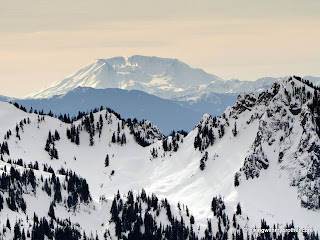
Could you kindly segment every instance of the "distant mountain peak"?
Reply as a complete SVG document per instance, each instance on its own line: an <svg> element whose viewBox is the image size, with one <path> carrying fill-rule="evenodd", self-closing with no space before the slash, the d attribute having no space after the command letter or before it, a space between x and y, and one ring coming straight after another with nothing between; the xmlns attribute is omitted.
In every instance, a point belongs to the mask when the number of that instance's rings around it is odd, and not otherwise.
<svg viewBox="0 0 320 240"><path fill-rule="evenodd" d="M198 100L210 93L237 94L250 91L256 93L262 92L268 88L275 82L283 78L264 77L253 81L241 81L237 79L228 80L224 80L199 68L193 68L178 59L170 58L163 58L151 56L134 55L130 57L124 57L120 56L111 58L102 58L96 59L88 65L65 78L55 82L49 86L34 93L27 95L26 98L49 98L55 95L59 95L64 94L78 87L90 87L98 89L117 88L131 90L139 90L162 98L188 101ZM307 78L318 86L320 81L320 78L308 76Z"/></svg>
<svg viewBox="0 0 320 240"><path fill-rule="evenodd" d="M68 77L54 83L50 86L39 91L28 95L26 98L48 98L57 95L63 94L77 87L110 88L133 89L145 91L149 93L153 93L165 89L175 91L180 91L192 86L197 86L203 84L207 84L221 79L200 69L195 69L177 59L153 57L134 55L130 57L117 57L106 59L96 59L90 64L84 67Z"/></svg>

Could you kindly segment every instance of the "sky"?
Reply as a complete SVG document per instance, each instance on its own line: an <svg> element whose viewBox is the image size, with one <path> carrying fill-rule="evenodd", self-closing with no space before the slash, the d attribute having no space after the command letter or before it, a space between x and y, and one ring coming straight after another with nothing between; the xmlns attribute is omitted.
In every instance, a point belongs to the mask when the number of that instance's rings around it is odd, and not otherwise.
<svg viewBox="0 0 320 240"><path fill-rule="evenodd" d="M0 2L0 95L15 97L23 97L66 77L98 58L108 58L119 56L143 55L176 58L195 68L201 68L224 79L254 80L266 76L276 77L292 75L306 76L304 75L320 76L320 0L270 0L266 1L248 0L163 0L159 1L149 0L112 0L63 0L36 0L30 1L13 0Z"/></svg>

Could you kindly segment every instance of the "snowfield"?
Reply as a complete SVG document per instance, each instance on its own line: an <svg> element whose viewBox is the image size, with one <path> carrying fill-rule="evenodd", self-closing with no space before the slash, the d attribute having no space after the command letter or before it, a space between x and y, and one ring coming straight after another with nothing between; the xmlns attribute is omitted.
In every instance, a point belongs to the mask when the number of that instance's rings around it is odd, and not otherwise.
<svg viewBox="0 0 320 240"><path fill-rule="evenodd" d="M293 221L295 227L310 228L320 232L319 207L301 207L301 199L306 201L312 188L307 188L310 184L319 185L319 176L307 181L308 173L316 162L310 162L312 151L309 147L320 142L307 104L311 102L312 96L304 102L302 94L296 96L292 90L305 87L305 91L314 94L314 89L294 78L288 78L278 82L264 95L257 96L243 94L239 96L236 105L227 109L222 117L214 118L208 115L204 115L197 127L186 136L179 135L177 150L165 150L163 146L164 139L174 147L174 135L165 138L156 131L156 126L147 122L139 131L144 137L152 135L145 147L139 144L129 125L107 110L92 113L94 128L87 131L84 122L85 116L73 123L76 129L79 125L79 145L67 138L67 129L71 129L71 125L49 116L40 116L34 113L26 113L7 103L0 102L0 134L8 144L10 154L1 154L4 161L0 161L0 174L12 166L7 160L16 161L22 158L24 165L39 163L39 170L34 171L38 180L36 192L24 193L27 208L26 213L20 211L11 211L7 206L1 211L0 223L4 225L8 217L13 225L17 218L22 219L25 232L29 227L28 222L35 212L40 217L47 217L52 198L41 190L43 183L40 179L51 179L51 173L43 171L44 165L51 166L63 185L66 177L57 171L61 169L72 170L87 181L92 199L88 202L80 202L72 211L64 205L63 200L54 207L55 215L62 219L70 218L72 223L79 223L81 230L94 237L104 238L104 234L109 231L109 237L115 238L116 224L110 220L113 199L118 190L125 201L125 194L131 191L137 197L144 189L148 195L154 194L160 199L167 198L174 216L181 216L187 226L191 227L190 221L184 210L186 205L195 219L194 230L200 237L204 237L208 219L212 219L212 233L218 232L218 220L213 215L211 207L213 197L221 196L225 204L225 212L231 222L240 201L242 212L237 218L241 228L260 227L261 219L265 219L268 225L279 224L280 229ZM204 128L211 129L214 136L214 142L201 151L195 147L195 140L202 130L201 142L206 144ZM58 159L51 157L45 149L49 131L53 136L56 130L60 137L49 146L57 149ZM163 209L159 214L152 213L158 225L170 224ZM292 110L292 105L301 105L301 113L295 114ZM125 136L125 143L112 139L114 135ZM62 199L67 198L68 192L62 188ZM14 235L9 230L5 235L7 240ZM28 118L30 123L19 125L20 121ZM228 237L237 230L231 225ZM204 170L200 169L200 159L204 159ZM235 186L235 177L239 174L239 186ZM291 93L291 101L288 101L285 91ZM12 133L8 139L5 135L10 128ZM12 163L20 172L24 168ZM307 148L298 150L303 142ZM146 203L142 203L142 210L148 208ZM110 161L105 167L106 155ZM8 196L8 192L3 192L4 198ZM183 210L177 209L178 202ZM16 123L19 129L16 137ZM246 177L250 172L254 177ZM93 137L90 131L94 130ZM281 151L283 156L280 162Z"/></svg>

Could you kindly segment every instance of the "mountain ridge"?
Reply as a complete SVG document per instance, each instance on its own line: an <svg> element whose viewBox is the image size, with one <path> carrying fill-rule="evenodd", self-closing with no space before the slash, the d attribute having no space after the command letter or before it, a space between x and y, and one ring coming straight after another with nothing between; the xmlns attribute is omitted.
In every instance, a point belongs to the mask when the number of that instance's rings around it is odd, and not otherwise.
<svg viewBox="0 0 320 240"><path fill-rule="evenodd" d="M34 99L14 100L20 105L25 107L29 112L31 108L38 111L42 110L46 113L50 113L58 115L70 114L70 117L78 115L78 111L85 112L89 112L95 108L100 108L100 106L111 108L122 115L125 119L130 118L136 118L139 120L147 119L153 122L168 136L172 130L178 131L182 129L189 132L196 124L198 120L203 114L201 111L195 111L188 105L183 106L180 102L160 98L138 90L129 90L113 88L105 89L97 89L86 87L78 87L66 93L47 99ZM228 103L234 99L230 98ZM77 109L73 107L77 105ZM224 109L222 105L220 109Z"/></svg>
<svg viewBox="0 0 320 240"><path fill-rule="evenodd" d="M177 222L172 223L167 202L170 200L172 212L190 229L198 229L197 236L204 238L211 235L229 238L244 231L260 226L264 229L277 228L281 229L298 227L320 231L318 207L313 196L319 196L316 188L319 178L316 166L320 159L313 156L319 152L313 143L320 143L318 129L320 106L318 90L293 77L274 84L271 88L257 96L250 94L243 94L239 96L235 105L228 108L221 117L215 117L205 114L194 129L187 135L177 132L165 138L153 123L146 121L141 123L123 120L115 113L107 109L86 115L71 124L66 124L52 117L24 113L5 103L0 103L3 115L7 111L11 111L11 134L5 131L5 126L0 124L6 143L1 144L3 151L0 171L5 172L5 167L23 169L38 162L39 170L36 170L38 188L36 192L49 204L37 210L27 199L27 212L30 217L34 210L37 215L51 219L48 211L50 200L55 203L54 210L57 217L62 218L75 209L72 215L72 222L80 222L81 230L97 232L99 239L105 234L112 239L134 233L134 229L129 227L139 223L138 218L126 225L127 219L123 218L130 209L135 209L134 202L145 198L142 187L149 196L150 205L141 202L142 229L147 229L148 220L151 215L158 226L178 226ZM61 187L62 201L54 200L56 194L49 196L40 189L45 184L40 179L40 173L52 179L60 178L61 183L69 186L70 173L61 169L71 169L87 181L92 199L88 204L80 200L75 204L69 187L65 189ZM11 211L4 202L5 213L8 212L12 222L21 211ZM24 198L38 201L31 191L21 194ZM187 217L186 206L194 217L196 225ZM51 168L55 175L41 170L45 164ZM160 208L152 194L160 199L165 199ZM260 239L263 235L251 233L253 239ZM11 179L15 179L17 175L15 171L11 169ZM7 189L4 194L4 199L11 199ZM25 215L21 214L19 218L23 222L27 221ZM54 183L51 190L54 194L57 187ZM1 222L5 222L6 214L2 214ZM92 225L85 221L84 216L92 221ZM121 201L125 202L127 207L123 208ZM237 205L241 203L241 212ZM238 175L239 184L235 183ZM9 120L1 117L1 121ZM27 225L23 225L27 232ZM285 238L284 232L281 239Z"/></svg>

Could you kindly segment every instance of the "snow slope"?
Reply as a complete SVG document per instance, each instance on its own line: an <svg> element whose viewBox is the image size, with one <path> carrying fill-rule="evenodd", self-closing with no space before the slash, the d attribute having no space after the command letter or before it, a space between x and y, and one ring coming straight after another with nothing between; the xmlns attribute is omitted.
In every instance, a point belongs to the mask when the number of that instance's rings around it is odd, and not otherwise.
<svg viewBox="0 0 320 240"><path fill-rule="evenodd" d="M70 169L86 179L89 185L94 207L82 204L72 218L88 232L93 231L101 238L106 230L113 231L114 227L107 224L112 200L114 195L119 189L122 194L132 189L136 195L143 187L149 194L153 193L162 198L167 198L172 205L187 205L196 220L195 229L200 227L199 236L204 236L208 218L212 220L213 233L218 231L218 220L212 215L211 206L213 197L221 195L226 205L225 211L230 221L235 212L237 203L241 203L243 214L237 217L242 228L246 227L250 228L259 227L262 217L269 225L278 224L282 228L293 220L296 227L305 228L312 228L316 231L320 231L319 208L311 205L313 200L310 195L318 184L319 176L310 174L319 160L310 161L312 155L317 153L316 148L309 148L319 143L313 114L307 105L313 99L314 89L293 78L288 78L273 85L271 89L256 96L252 94L243 94L239 96L236 104L226 110L222 117L215 118L207 114L203 116L197 127L185 137L174 135L164 140L156 128L148 122L139 130L141 136L153 136L150 145L143 147L139 145L134 134L129 133L138 126L125 123L113 113L105 110L92 114L96 133L92 135L92 127L87 128L82 122L86 121L84 117L73 124L79 127L80 145L69 140L66 133L71 126L49 116L39 117L34 114L26 114L6 103L1 104L2 114L10 113L10 122L17 122L24 117L28 116L32 122L19 129L20 138L15 136L15 128L11 130L13 134L7 140L11 155L3 154L4 161L22 158L25 164L38 162L41 170L44 164L51 166L56 173L61 168ZM61 137L54 143L60 159L52 159L44 149L49 130L53 133L57 130ZM125 144L112 140L113 134L126 137ZM56 213L62 216L69 216L60 204L61 211ZM1 124L1 132L5 134L7 126ZM239 176L239 186L235 186L235 176ZM109 164L105 168L105 158L109 155ZM231 225L229 236L237 230ZM39 216L47 213L39 209ZM5 222L6 217L2 214L1 222ZM107 199L107 203L100 201L101 197ZM201 160L205 167L200 170ZM93 210L83 211L85 207ZM8 163L0 162L1 166ZM176 213L180 211L174 208Z"/></svg>

